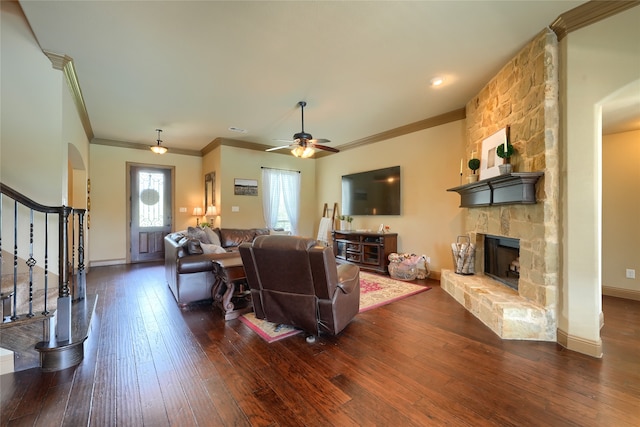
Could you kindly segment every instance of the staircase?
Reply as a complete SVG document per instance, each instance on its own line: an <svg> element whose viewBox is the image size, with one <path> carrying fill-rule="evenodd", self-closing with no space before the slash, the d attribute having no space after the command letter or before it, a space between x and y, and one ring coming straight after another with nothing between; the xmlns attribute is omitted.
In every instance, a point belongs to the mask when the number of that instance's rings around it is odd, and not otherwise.
<svg viewBox="0 0 640 427"><path fill-rule="evenodd" d="M0 372L17 371L38 367L45 371L55 371L77 365L84 358L84 343L88 336L97 299L96 295L86 295L86 280L84 268L84 209L74 209L66 206L54 207L41 205L5 185L0 184L0 234L0 266L2 322L0 326ZM58 259L57 270L49 270L50 258ZM12 253L2 249L4 244L14 249ZM49 233L52 224L57 226L57 232ZM50 239L55 240L55 245L50 245ZM4 211L10 211L10 215L3 215ZM8 229L10 236L6 236Z"/></svg>

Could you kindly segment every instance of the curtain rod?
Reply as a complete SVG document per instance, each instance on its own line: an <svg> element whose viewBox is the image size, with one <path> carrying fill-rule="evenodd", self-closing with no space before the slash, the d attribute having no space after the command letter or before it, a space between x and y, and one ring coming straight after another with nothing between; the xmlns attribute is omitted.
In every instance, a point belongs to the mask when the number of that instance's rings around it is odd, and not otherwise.
<svg viewBox="0 0 640 427"><path fill-rule="evenodd" d="M262 167L260 168L263 169L269 169L276 170L289 171L294 172L301 173L301 171L297 170L279 169L279 168Z"/></svg>

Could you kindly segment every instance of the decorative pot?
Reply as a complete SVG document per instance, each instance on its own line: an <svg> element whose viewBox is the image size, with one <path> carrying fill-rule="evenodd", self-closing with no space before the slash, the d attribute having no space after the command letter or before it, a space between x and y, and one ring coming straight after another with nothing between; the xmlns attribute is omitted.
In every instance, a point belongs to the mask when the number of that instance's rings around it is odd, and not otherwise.
<svg viewBox="0 0 640 427"><path fill-rule="evenodd" d="M474 174L467 176L467 182L469 183L473 183L478 181L478 175Z"/></svg>
<svg viewBox="0 0 640 427"><path fill-rule="evenodd" d="M349 221L345 221L341 220L340 223L340 229L343 231L351 231L351 224Z"/></svg>
<svg viewBox="0 0 640 427"><path fill-rule="evenodd" d="M512 171L512 165L509 163L506 163L498 165L499 169L501 175L510 174Z"/></svg>

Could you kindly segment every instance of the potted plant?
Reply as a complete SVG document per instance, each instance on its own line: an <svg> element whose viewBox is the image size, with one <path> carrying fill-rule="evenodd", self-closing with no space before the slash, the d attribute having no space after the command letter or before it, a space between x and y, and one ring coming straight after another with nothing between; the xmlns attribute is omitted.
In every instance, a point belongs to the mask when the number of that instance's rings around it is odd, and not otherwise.
<svg viewBox="0 0 640 427"><path fill-rule="evenodd" d="M476 158L471 158L468 163L468 167L472 170L472 174L467 177L469 183L475 182L478 180L478 176L476 174L476 170L478 170L480 166L480 160Z"/></svg>
<svg viewBox="0 0 640 427"><path fill-rule="evenodd" d="M504 159L504 163L498 166L501 174L508 174L512 172L512 166L510 162L510 158L515 152L514 146L507 142L505 144L501 144L497 146L496 153L500 158Z"/></svg>
<svg viewBox="0 0 640 427"><path fill-rule="evenodd" d="M344 231L350 231L351 229L351 222L353 221L353 217L346 215L341 215L339 216L340 224L340 229Z"/></svg>

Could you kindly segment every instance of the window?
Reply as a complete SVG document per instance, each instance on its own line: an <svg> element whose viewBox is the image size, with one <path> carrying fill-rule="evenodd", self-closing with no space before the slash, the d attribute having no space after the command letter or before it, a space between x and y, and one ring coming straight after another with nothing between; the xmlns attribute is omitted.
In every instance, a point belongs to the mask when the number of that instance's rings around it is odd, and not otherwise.
<svg viewBox="0 0 640 427"><path fill-rule="evenodd" d="M138 172L139 200L138 213L139 217L138 219L140 227L156 227L164 225L164 211L163 213L164 202L163 198L164 192L164 174L145 171Z"/></svg>
<svg viewBox="0 0 640 427"><path fill-rule="evenodd" d="M263 204L264 218L267 227L272 229L277 228L282 228L294 235L298 234L297 232L300 207L300 172L296 171L262 168Z"/></svg>

